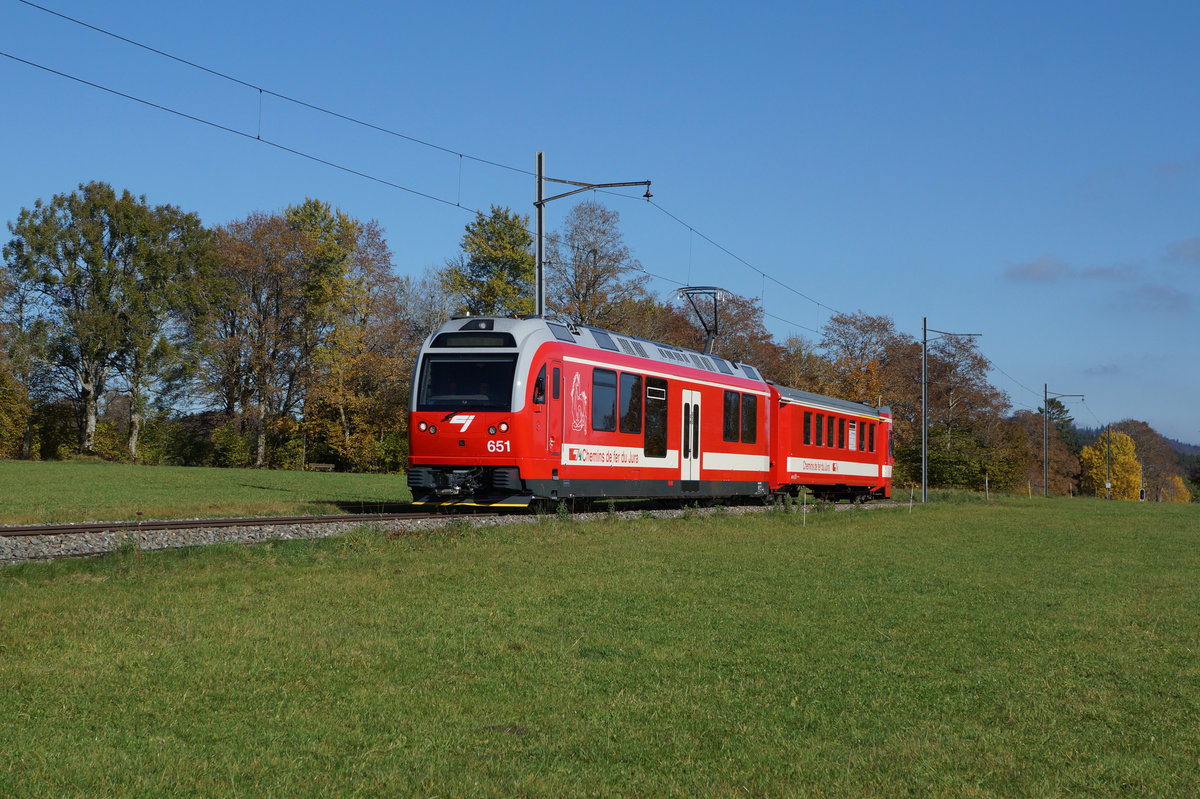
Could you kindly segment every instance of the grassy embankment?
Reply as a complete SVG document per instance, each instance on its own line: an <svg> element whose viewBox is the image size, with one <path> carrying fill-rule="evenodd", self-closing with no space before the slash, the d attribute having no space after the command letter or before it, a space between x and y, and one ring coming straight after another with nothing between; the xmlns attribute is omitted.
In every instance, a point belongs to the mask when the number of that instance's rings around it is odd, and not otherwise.
<svg viewBox="0 0 1200 799"><path fill-rule="evenodd" d="M556 795L1193 796L1200 783L1200 517L1196 507L1058 500L813 514L804 528L796 514L573 523L558 520L476 531L462 523L443 533L392 541L367 531L341 539L157 553L11 567L0 574L0 795Z"/></svg>
<svg viewBox="0 0 1200 799"><path fill-rule="evenodd" d="M383 475L128 465L84 461L50 462L0 461L0 525L66 522L134 520L140 511L145 519L259 516L349 512L412 499L403 474Z"/></svg>

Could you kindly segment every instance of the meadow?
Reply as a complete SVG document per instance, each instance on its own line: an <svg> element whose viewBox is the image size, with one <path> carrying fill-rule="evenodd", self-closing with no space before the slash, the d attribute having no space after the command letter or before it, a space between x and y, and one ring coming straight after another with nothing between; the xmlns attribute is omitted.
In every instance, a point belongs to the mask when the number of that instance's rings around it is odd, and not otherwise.
<svg viewBox="0 0 1200 799"><path fill-rule="evenodd" d="M356 512L411 500L404 474L387 475L132 465L85 460L30 462L0 460L0 525L136 520L139 513L146 519L297 515Z"/></svg>
<svg viewBox="0 0 1200 799"><path fill-rule="evenodd" d="M832 513L732 515L575 522L554 517L523 525L479 529L462 520L437 533L391 539L366 528L340 539L111 556L0 568L0 796L106 795L741 796L1193 796L1200 785L1200 519L1197 507L1037 499Z"/></svg>

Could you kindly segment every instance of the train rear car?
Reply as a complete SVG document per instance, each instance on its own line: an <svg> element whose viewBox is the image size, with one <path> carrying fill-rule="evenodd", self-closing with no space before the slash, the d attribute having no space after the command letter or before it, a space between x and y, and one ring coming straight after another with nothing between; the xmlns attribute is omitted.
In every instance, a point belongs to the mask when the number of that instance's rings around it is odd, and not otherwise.
<svg viewBox="0 0 1200 799"><path fill-rule="evenodd" d="M772 486L777 491L795 492L802 485L819 497L832 500L846 499L855 500L891 497L892 466L890 410L777 386L778 395L775 404L776 417L773 427L775 436L772 451Z"/></svg>

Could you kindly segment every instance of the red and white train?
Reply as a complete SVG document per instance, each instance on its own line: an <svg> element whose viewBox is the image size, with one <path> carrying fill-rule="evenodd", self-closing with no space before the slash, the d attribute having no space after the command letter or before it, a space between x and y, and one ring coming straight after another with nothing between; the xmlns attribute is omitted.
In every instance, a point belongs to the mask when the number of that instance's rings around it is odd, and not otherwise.
<svg viewBox="0 0 1200 799"><path fill-rule="evenodd" d="M571 498L645 497L672 498L764 497L810 489L817 497L859 499L891 496L891 411L783 387L764 381L752 366L594 328L546 320L477 317L448 321L424 341L415 367L410 405L410 467L407 478L415 503L513 506Z"/></svg>

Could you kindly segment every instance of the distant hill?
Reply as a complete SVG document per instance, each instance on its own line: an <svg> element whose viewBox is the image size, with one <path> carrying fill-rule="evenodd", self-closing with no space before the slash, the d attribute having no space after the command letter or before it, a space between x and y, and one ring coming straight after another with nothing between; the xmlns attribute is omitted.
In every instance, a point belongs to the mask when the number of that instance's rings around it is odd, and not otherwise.
<svg viewBox="0 0 1200 799"><path fill-rule="evenodd" d="M1200 446L1185 443L1169 438L1165 439L1172 450L1183 455L1200 456Z"/></svg>

